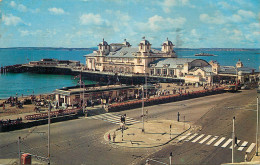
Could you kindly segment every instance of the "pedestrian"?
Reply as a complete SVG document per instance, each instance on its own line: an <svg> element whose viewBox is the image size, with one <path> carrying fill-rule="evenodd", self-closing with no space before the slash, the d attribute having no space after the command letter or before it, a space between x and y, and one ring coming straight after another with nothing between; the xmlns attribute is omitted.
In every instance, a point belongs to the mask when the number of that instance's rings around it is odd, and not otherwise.
<svg viewBox="0 0 260 165"><path fill-rule="evenodd" d="M108 138L109 142L111 141L111 137L109 132L108 134Z"/></svg>
<svg viewBox="0 0 260 165"><path fill-rule="evenodd" d="M3 110L5 110L5 103L3 103Z"/></svg>
<svg viewBox="0 0 260 165"><path fill-rule="evenodd" d="M245 155L244 161L247 162L248 158L247 151Z"/></svg>
<svg viewBox="0 0 260 165"><path fill-rule="evenodd" d="M115 143L115 141L116 135L114 131L113 138L113 143Z"/></svg>

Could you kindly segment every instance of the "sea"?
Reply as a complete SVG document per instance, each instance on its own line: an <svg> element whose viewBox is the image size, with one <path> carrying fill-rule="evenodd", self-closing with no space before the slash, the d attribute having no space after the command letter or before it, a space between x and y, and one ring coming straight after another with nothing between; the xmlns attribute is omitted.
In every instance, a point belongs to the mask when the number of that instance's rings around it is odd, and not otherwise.
<svg viewBox="0 0 260 165"><path fill-rule="evenodd" d="M38 94L52 93L56 89L71 86L77 85L78 80L74 79L72 75L53 75L45 74L23 73L7 73L5 74L0 74L0 99L4 99L12 96L16 96ZM19 64L24 64L30 61L37 61L45 58L49 58L61 60L75 60L85 64L85 60L84 55L88 54L93 52L96 48L83 49L77 48L0 48L0 66L5 66ZM178 57L183 58L203 59L209 62L209 61L213 60L219 62L221 65L234 66L238 60L242 61L245 66L249 67L254 68L259 72L260 58L260 49L219 49L221 48L198 49L176 48L175 50ZM208 53L216 55L217 56L194 56L195 54L203 52ZM97 83L93 81L85 80L85 84L92 84Z"/></svg>

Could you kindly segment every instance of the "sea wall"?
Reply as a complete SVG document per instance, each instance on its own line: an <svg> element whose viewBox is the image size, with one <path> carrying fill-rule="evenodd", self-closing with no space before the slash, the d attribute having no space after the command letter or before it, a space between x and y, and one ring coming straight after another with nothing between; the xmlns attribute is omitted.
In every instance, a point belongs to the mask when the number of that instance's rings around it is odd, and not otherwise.
<svg viewBox="0 0 260 165"><path fill-rule="evenodd" d="M40 125L47 124L48 124L48 119L39 119L41 120L36 120L28 122L23 122L13 125L0 125L0 132L6 132L16 130L28 128ZM76 119L80 116L82 116L82 114L76 114L74 115L67 115L55 117L51 118L51 123L59 122L69 120Z"/></svg>

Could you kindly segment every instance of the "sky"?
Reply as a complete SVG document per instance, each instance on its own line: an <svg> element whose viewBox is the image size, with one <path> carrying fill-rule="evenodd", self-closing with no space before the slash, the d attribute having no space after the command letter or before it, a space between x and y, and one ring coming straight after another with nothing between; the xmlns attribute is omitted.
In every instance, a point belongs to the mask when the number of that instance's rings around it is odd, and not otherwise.
<svg viewBox="0 0 260 165"><path fill-rule="evenodd" d="M168 37L176 47L181 48L260 48L260 0L155 0L0 0L0 47L55 47L84 48L95 47L101 42L103 38L109 43L121 43L126 39L133 47L137 47L143 36L149 41L153 47L161 47L161 45Z"/></svg>

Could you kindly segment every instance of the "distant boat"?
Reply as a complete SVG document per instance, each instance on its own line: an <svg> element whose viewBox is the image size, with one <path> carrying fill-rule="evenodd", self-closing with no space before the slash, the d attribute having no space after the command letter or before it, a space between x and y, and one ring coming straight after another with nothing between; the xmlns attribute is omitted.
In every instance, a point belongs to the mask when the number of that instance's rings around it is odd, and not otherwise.
<svg viewBox="0 0 260 165"><path fill-rule="evenodd" d="M217 56L217 55L206 53L202 52L204 53L195 54L195 56Z"/></svg>

